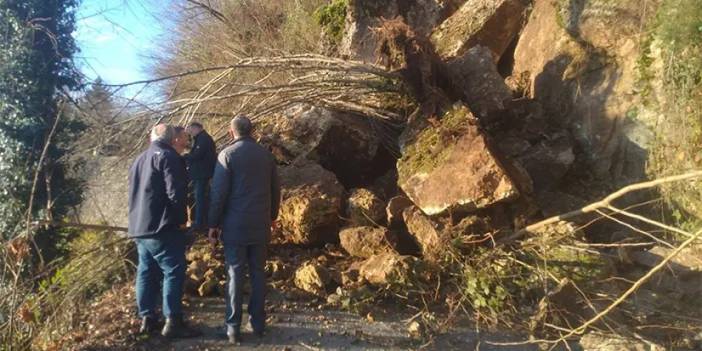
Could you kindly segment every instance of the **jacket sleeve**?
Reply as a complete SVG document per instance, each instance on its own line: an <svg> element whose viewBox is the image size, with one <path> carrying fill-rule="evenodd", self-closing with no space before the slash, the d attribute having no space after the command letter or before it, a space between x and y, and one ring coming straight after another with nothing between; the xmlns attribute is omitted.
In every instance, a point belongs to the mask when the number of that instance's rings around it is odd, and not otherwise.
<svg viewBox="0 0 702 351"><path fill-rule="evenodd" d="M226 199L228 199L231 185L231 171L229 168L227 153L223 151L219 155L215 166L214 175L211 182L210 199L208 219L208 224L210 228L218 228L221 226L222 214L224 210Z"/></svg>
<svg viewBox="0 0 702 351"><path fill-rule="evenodd" d="M182 161L174 154L166 154L162 159L162 170L164 178L167 198L168 198L169 206L173 211L178 224L184 224L187 220L187 206L186 202L187 196L187 176Z"/></svg>
<svg viewBox="0 0 702 351"><path fill-rule="evenodd" d="M272 165L271 184L271 218L274 222L276 220L279 214L280 203L281 199L281 191L280 182L277 170L277 166L275 161L272 161L273 167Z"/></svg>

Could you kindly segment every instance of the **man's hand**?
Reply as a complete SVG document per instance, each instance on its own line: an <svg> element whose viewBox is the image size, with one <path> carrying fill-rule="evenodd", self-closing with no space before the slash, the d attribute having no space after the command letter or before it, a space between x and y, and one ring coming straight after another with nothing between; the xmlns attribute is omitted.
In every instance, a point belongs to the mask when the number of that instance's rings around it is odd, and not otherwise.
<svg viewBox="0 0 702 351"><path fill-rule="evenodd" d="M217 228L210 228L208 232L208 239L211 245L214 247L220 239L221 235L221 229Z"/></svg>

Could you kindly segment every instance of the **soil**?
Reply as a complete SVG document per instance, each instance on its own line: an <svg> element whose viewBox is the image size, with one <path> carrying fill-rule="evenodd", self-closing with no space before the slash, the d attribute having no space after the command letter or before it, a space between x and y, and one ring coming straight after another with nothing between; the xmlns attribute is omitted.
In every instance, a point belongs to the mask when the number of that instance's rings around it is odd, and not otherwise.
<svg viewBox="0 0 702 351"><path fill-rule="evenodd" d="M236 350L404 350L408 349L451 350L534 350L538 348L524 345L508 346L489 345L485 340L504 342L524 340L520 337L504 334L478 333L466 323L430 340L412 337L408 331L408 325L417 312L403 306L381 303L372 307L371 318L333 308L324 307L319 299L292 300L280 290L271 288L267 300L268 324L266 333L262 339L253 335L247 323L242 331L244 341ZM228 350L234 348L223 335L224 302L222 297L187 297L185 311L190 325L202 331L203 335L197 338L169 340L157 335L146 337L136 335L140 323L134 314L134 293L131 284L117 288L93 305L88 321L83 323L83 332L74 332L62 344L76 350ZM245 313L242 321L247 321L249 316ZM60 344L56 349L64 349Z"/></svg>

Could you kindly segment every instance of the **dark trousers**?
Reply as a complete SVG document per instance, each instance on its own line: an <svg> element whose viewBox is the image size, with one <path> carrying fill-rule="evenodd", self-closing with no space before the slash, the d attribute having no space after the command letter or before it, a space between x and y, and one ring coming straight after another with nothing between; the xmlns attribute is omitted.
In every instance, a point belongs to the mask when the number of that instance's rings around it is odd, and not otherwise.
<svg viewBox="0 0 702 351"><path fill-rule="evenodd" d="M226 302L226 317L225 322L229 329L240 330L242 315L243 291L245 268L247 264L251 281L251 292L248 307L248 312L251 318L251 326L255 332L263 331L265 327L265 291L266 287L265 278L266 244L248 245L231 245L225 244L224 249L226 266L228 275L228 280Z"/></svg>
<svg viewBox="0 0 702 351"><path fill-rule="evenodd" d="M207 225L205 217L207 213L206 206L206 200L210 178L203 178L201 179L194 179L192 180L194 203L194 212L192 222L193 227L199 228L203 227Z"/></svg>
<svg viewBox="0 0 702 351"><path fill-rule="evenodd" d="M138 263L136 279L136 299L139 317L156 317L156 309L161 282L163 287L162 295L163 309L163 315L167 318L175 318L182 315L182 299L186 268L185 249L185 241L182 231L173 231L175 232L162 233L155 237L135 239L138 255Z"/></svg>

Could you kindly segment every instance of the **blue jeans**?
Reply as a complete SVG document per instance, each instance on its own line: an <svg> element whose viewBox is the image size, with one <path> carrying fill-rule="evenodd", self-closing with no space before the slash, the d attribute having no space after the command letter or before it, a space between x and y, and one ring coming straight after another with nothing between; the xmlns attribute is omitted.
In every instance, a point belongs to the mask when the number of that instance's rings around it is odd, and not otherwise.
<svg viewBox="0 0 702 351"><path fill-rule="evenodd" d="M243 290L244 280L244 269L247 264L251 281L251 293L248 305L248 312L251 318L251 326L255 332L262 332L265 327L265 291L266 287L265 278L266 244L250 245L229 245L225 244L224 249L226 266L228 275L227 293L226 300L226 315L225 322L229 328L236 330L240 330L242 315Z"/></svg>
<svg viewBox="0 0 702 351"><path fill-rule="evenodd" d="M207 225L205 216L207 215L206 206L207 189L208 187L209 181L208 177L203 179L192 179L194 203L193 227L199 228Z"/></svg>
<svg viewBox="0 0 702 351"><path fill-rule="evenodd" d="M162 295L163 307L163 315L167 318L176 318L182 315L182 299L186 268L184 232L176 231L159 234L155 237L135 239L138 253L138 263L136 281L136 297L139 317L156 317L156 307L160 288L161 278L163 287Z"/></svg>

